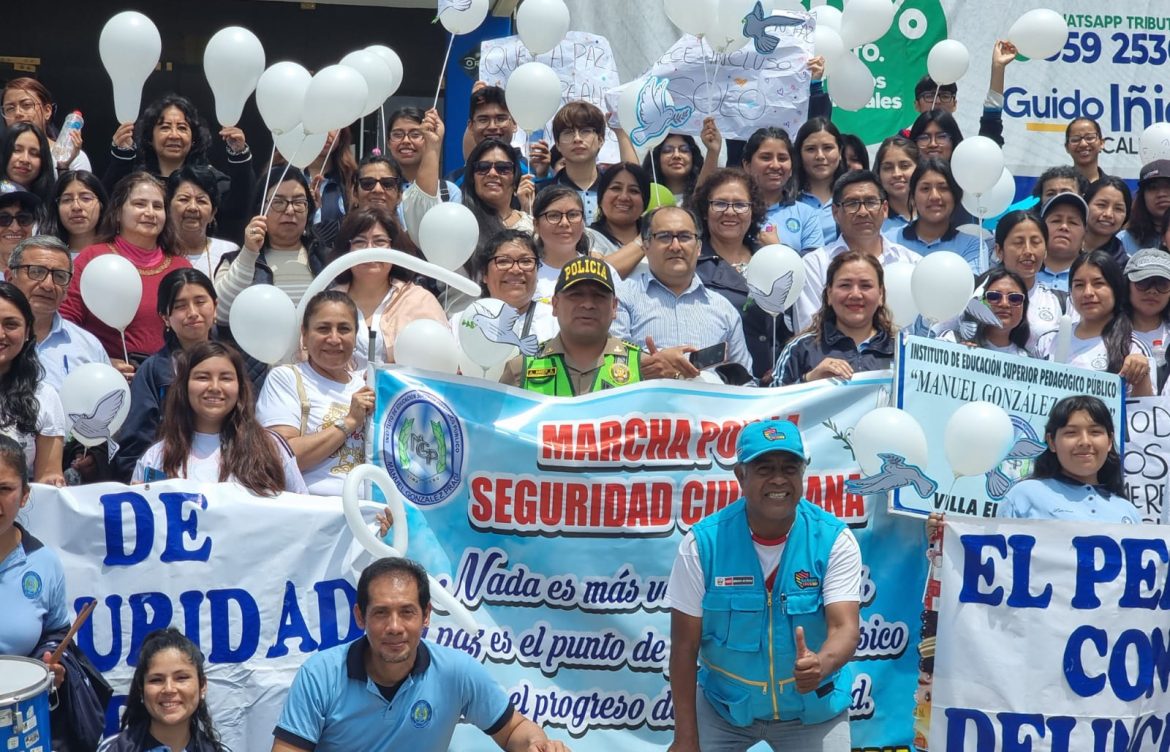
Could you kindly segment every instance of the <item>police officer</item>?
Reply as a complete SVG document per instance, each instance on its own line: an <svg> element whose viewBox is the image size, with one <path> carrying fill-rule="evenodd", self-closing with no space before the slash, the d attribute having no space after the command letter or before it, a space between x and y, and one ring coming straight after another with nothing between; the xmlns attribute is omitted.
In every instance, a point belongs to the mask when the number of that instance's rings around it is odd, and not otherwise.
<svg viewBox="0 0 1170 752"><path fill-rule="evenodd" d="M807 460L799 430L789 421L769 420L746 425L738 438L735 474L743 492L740 500L697 523L682 541L667 590L672 609L670 679L675 709L674 752L746 750L761 740L777 750L849 752L850 740L847 711L850 704L851 676L846 665L858 645L861 560L856 539L841 521L802 498Z"/></svg>
<svg viewBox="0 0 1170 752"><path fill-rule="evenodd" d="M550 396L574 396L632 384L642 380L640 352L636 345L610 336L609 330L617 311L617 300L610 267L603 261L590 257L580 257L563 266L555 284L552 306L560 328L558 335L542 344L534 356L520 355L508 362L499 382Z"/></svg>

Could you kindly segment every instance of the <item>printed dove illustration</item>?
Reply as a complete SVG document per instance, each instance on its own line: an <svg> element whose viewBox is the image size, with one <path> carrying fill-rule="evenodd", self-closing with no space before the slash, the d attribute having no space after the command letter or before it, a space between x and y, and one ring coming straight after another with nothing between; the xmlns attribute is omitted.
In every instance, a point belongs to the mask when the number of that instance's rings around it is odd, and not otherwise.
<svg viewBox="0 0 1170 752"><path fill-rule="evenodd" d="M959 330L962 340L967 342L974 341L979 323L999 328L1003 328L1003 323L986 304L979 297L973 297L968 303L960 321Z"/></svg>
<svg viewBox="0 0 1170 752"><path fill-rule="evenodd" d="M509 344L517 346L522 354L532 356L539 351L539 340L535 334L530 334L522 338L515 333L514 327L520 316L518 310L504 305L496 316L490 316L482 312L475 313L472 317L474 324L482 330L485 338L490 341L502 344Z"/></svg>
<svg viewBox="0 0 1170 752"><path fill-rule="evenodd" d="M692 106L676 107L670 100L668 90L669 79L651 76L644 82L637 96L637 120L639 125L629 135L635 145L642 146L672 128L679 128L689 120L693 111Z"/></svg>
<svg viewBox="0 0 1170 752"><path fill-rule="evenodd" d="M749 282L748 287L750 296L760 308L769 313L776 312L782 312L785 308L785 303L793 284L793 272L789 271L774 280L771 291L765 292Z"/></svg>
<svg viewBox="0 0 1170 752"><path fill-rule="evenodd" d="M439 0L437 16L441 16L445 12L451 10L460 12L468 10L471 7L473 0Z"/></svg>
<svg viewBox="0 0 1170 752"><path fill-rule="evenodd" d="M753 40L756 51L762 55L767 55L773 52L780 41L778 37L766 33L766 28L799 25L803 22L798 18L789 16L775 15L765 18L761 2L757 2L749 15L744 18L743 35Z"/></svg>
<svg viewBox="0 0 1170 752"><path fill-rule="evenodd" d="M1004 461L1006 463L1033 459L1043 453L1047 447L1040 439L1036 431L1029 422L1013 414L1011 420L1015 433L1015 440ZM990 498L998 501L1003 498L1010 487L1015 481L1004 472L1002 464L989 471L986 475L986 489Z"/></svg>
<svg viewBox="0 0 1170 752"><path fill-rule="evenodd" d="M905 458L891 453L882 453L877 455L883 462L878 472L870 477L847 481L845 487L848 492L864 495L877 494L912 485L919 496L927 499L937 490L937 484L923 473L918 466L907 464Z"/></svg>
<svg viewBox="0 0 1170 752"><path fill-rule="evenodd" d="M111 438L109 426L123 404L126 395L121 391L116 390L107 394L100 399L91 413L87 414L68 413L68 417L72 423L72 432L87 439L94 440L107 440Z"/></svg>

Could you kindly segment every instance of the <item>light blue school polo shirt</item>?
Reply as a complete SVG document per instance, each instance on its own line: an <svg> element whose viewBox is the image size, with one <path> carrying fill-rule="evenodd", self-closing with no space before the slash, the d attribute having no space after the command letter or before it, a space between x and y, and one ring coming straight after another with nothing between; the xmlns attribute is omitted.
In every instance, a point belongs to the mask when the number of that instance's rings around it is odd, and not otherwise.
<svg viewBox="0 0 1170 752"><path fill-rule="evenodd" d="M946 250L959 254L968 264L975 276L987 270L982 267L982 246L979 238L959 231L957 228L952 228L940 238L932 241L924 241L918 236L916 223L909 223L888 232L883 229L883 235L891 242L902 246L918 253L924 257L934 252ZM988 251L990 259L991 250L990 245Z"/></svg>
<svg viewBox="0 0 1170 752"><path fill-rule="evenodd" d="M1103 487L1085 484L1063 477L1023 480L1011 486L997 510L997 517L1023 519L1048 519L1096 522L1142 524L1142 520L1133 504L1123 496L1112 494Z"/></svg>
<svg viewBox="0 0 1170 752"><path fill-rule="evenodd" d="M364 635L356 641L322 651L310 657L299 669L273 734L276 738L297 748L322 752L423 752L447 749L457 724L462 720L475 725L490 736L504 727L514 712L508 696L479 663L464 652L420 640L414 667L389 701L365 671L364 658L369 643Z"/></svg>
<svg viewBox="0 0 1170 752"><path fill-rule="evenodd" d="M787 204L775 204L768 210L764 225L766 229L771 228L776 232L782 244L789 246L802 255L825 245L825 241L818 210L807 204L799 202L792 202Z"/></svg>
<svg viewBox="0 0 1170 752"><path fill-rule="evenodd" d="M813 208L819 218L825 245L830 245L835 243L839 236L839 230L832 212L833 205L831 198L828 202L822 203L819 198L806 190L797 197L797 201Z"/></svg>
<svg viewBox="0 0 1170 752"><path fill-rule="evenodd" d="M68 628L69 624L63 568L57 554L21 528L21 543L0 562L0 605L3 615L0 619L0 654L41 658L31 655L44 633Z"/></svg>

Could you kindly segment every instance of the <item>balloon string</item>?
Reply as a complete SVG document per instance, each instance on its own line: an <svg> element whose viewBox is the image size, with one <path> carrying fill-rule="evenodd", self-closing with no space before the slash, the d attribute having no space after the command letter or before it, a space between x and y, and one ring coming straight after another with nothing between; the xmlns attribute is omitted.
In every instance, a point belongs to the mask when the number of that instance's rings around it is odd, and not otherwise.
<svg viewBox="0 0 1170 752"><path fill-rule="evenodd" d="M271 174L276 152L276 135L273 133L273 145L268 167L265 171L265 182L264 189L261 195L266 197L270 186L270 182Z"/></svg>
<svg viewBox="0 0 1170 752"><path fill-rule="evenodd" d="M982 210L979 217L980 254L980 273L985 272L990 266L990 260L986 236L984 230L984 218ZM976 208L982 209L981 206Z"/></svg>
<svg viewBox="0 0 1170 752"><path fill-rule="evenodd" d="M386 132L385 117L384 104L379 106L379 122L381 129L381 136L378 145L379 151L383 153L387 152L388 140Z"/></svg>
<svg viewBox="0 0 1170 752"><path fill-rule="evenodd" d="M771 317L772 321L771 336L771 360L773 372L772 377L772 382L775 383L776 375L774 372L777 358L776 353L776 336L777 314L772 314Z"/></svg>
<svg viewBox="0 0 1170 752"><path fill-rule="evenodd" d="M328 161L336 144L340 139L340 130L338 134L331 139L322 162L320 175L324 176L327 170Z"/></svg>
<svg viewBox="0 0 1170 752"><path fill-rule="evenodd" d="M653 183L658 183L658 178L656 172L655 160L652 147L649 155L650 157L650 163L652 171L652 177Z"/></svg>
<svg viewBox="0 0 1170 752"><path fill-rule="evenodd" d="M441 69L432 109L436 108L438 100L441 90L446 68L448 64L453 45L454 38L454 34L451 34L449 42Z"/></svg>
<svg viewBox="0 0 1170 752"><path fill-rule="evenodd" d="M120 332L125 362L128 364L130 363L130 359L128 354L128 350L125 335L125 331L123 328Z"/></svg>
<svg viewBox="0 0 1170 752"><path fill-rule="evenodd" d="M364 143L365 139L364 120L365 116L363 115L359 120L359 160L365 156L365 152Z"/></svg>
<svg viewBox="0 0 1170 752"><path fill-rule="evenodd" d="M285 181L284 180L291 166L291 162L287 161L280 177L276 183L276 187ZM275 190L272 197L268 199L263 208L262 214L267 215L271 207L272 202L275 197ZM266 187L265 193L267 193L267 182Z"/></svg>
<svg viewBox="0 0 1170 752"><path fill-rule="evenodd" d="M706 51L703 36L699 36L698 40L700 44L704 75L708 93L708 97L710 97L711 85L711 81L709 73Z"/></svg>
<svg viewBox="0 0 1170 752"><path fill-rule="evenodd" d="M935 109L937 104L939 94L941 89L941 85L936 85L936 89L934 93L931 107L931 111Z"/></svg>

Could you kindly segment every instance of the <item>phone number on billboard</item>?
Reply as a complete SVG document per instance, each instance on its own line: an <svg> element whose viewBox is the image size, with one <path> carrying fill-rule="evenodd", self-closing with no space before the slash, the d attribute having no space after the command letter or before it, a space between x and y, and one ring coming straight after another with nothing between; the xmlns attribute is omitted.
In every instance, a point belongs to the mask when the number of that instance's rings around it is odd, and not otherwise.
<svg viewBox="0 0 1170 752"><path fill-rule="evenodd" d="M1128 33L1116 32L1109 35L1108 40L1113 45L1111 61L1116 64L1142 64L1161 65L1170 60L1170 38L1166 34L1139 32ZM1070 31L1065 47L1060 52L1045 60L1072 63L1096 63L1111 52L1105 48L1106 43L1098 32L1088 31L1082 32Z"/></svg>

